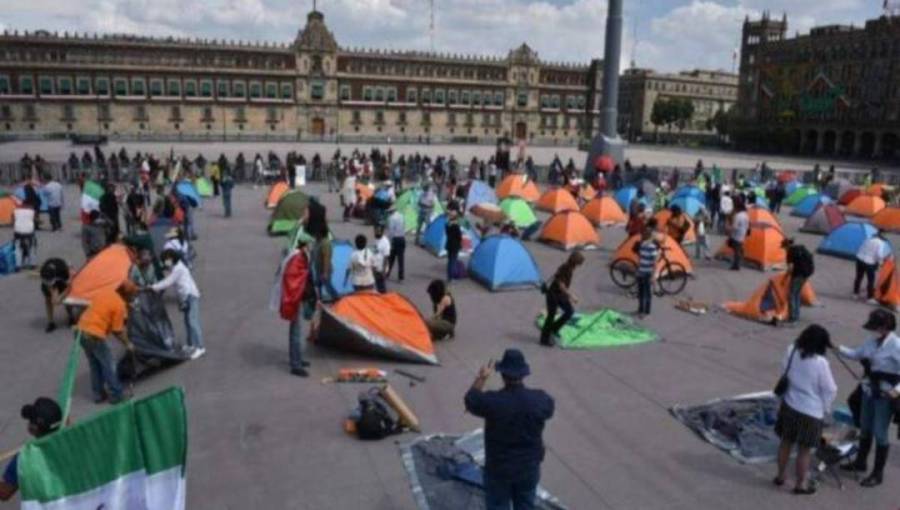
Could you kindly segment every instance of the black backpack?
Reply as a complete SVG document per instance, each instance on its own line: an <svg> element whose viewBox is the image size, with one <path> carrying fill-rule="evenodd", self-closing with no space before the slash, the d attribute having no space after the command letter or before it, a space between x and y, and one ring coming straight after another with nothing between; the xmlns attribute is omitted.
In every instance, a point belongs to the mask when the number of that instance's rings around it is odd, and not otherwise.
<svg viewBox="0 0 900 510"><path fill-rule="evenodd" d="M356 424L357 436L363 440L378 440L397 433L401 430L400 429L398 422L389 411L387 406L377 394L371 392L359 399L360 416Z"/></svg>
<svg viewBox="0 0 900 510"><path fill-rule="evenodd" d="M797 276L804 278L809 278L814 274L815 268L813 256L805 246L795 246L791 248L794 250L793 271Z"/></svg>

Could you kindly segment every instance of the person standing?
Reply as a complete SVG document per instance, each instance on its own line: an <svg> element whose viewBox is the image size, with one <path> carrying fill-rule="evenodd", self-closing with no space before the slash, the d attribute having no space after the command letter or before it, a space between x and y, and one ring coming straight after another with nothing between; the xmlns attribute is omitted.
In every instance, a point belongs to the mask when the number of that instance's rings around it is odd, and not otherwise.
<svg viewBox="0 0 900 510"><path fill-rule="evenodd" d="M394 206L388 218L388 236L390 239L390 254L387 271L387 276L389 277L393 269L395 262L398 267L398 277L399 281L404 281L405 257L406 242L405 235L406 228L404 215Z"/></svg>
<svg viewBox="0 0 900 510"><path fill-rule="evenodd" d="M352 212L356 204L356 176L349 172L348 174L344 179L341 189L341 202L344 207L343 220L346 222L350 220Z"/></svg>
<svg viewBox="0 0 900 510"><path fill-rule="evenodd" d="M302 323L304 308L309 300L312 292L312 300L315 301L315 291L311 285L309 257L306 241L299 239L296 247L288 256L282 265L280 285L281 291L279 310L281 318L290 322L289 331L289 351L290 373L300 377L308 377L307 368L310 364L304 360L305 340L302 336Z"/></svg>
<svg viewBox="0 0 900 510"><path fill-rule="evenodd" d="M319 230L314 233L315 243L312 256L316 290L320 300L325 300L325 294L322 290L327 291L327 297L333 300L338 299L339 295L332 283L332 243L327 230Z"/></svg>
<svg viewBox="0 0 900 510"><path fill-rule="evenodd" d="M749 232L749 217L743 199L739 197L734 202L734 215L729 232L728 243L733 251L733 257L730 269L733 271L739 271L743 258L744 248L744 244Z"/></svg>
<svg viewBox="0 0 900 510"><path fill-rule="evenodd" d="M831 345L830 336L824 328L818 325L808 326L787 350L782 361L783 373L788 382L786 391L782 396L774 431L781 440L777 460L778 472L773 482L777 487L784 484L788 464L795 444L797 448L795 488L793 494L811 495L816 492L816 486L808 481L811 459L811 450L819 445L823 429L823 421L829 414L837 389L826 354Z"/></svg>
<svg viewBox="0 0 900 510"><path fill-rule="evenodd" d="M373 262L374 257L369 249L367 249L367 240L365 236L361 234L356 236L354 243L356 250L351 254L350 263L345 276L345 281L350 278L355 292L371 290L375 287L375 281L373 271Z"/></svg>
<svg viewBox="0 0 900 510"><path fill-rule="evenodd" d="M61 408L54 400L44 397L40 397L32 404L23 406L19 415L28 422L28 433L35 438L42 438L58 430L62 424L63 416ZM16 453L7 465L0 480L0 501L9 501L17 492L21 483L18 470L18 453Z"/></svg>
<svg viewBox="0 0 900 510"><path fill-rule="evenodd" d="M107 244L115 243L118 238L120 230L119 227L119 208L118 199L115 192L115 185L111 183L107 183L105 187L105 193L100 197L99 204L99 209L109 223Z"/></svg>
<svg viewBox="0 0 900 510"><path fill-rule="evenodd" d="M562 327L569 321L574 314L574 306L578 301L578 297L570 290L574 271L584 263L584 255L579 251L575 251L568 258L557 270L545 291L546 307L546 316L541 332L540 345L552 348L556 343L554 338ZM562 314L557 320L556 315L557 309L562 309Z"/></svg>
<svg viewBox="0 0 900 510"><path fill-rule="evenodd" d="M232 192L235 184L233 174L231 169L227 164L221 167L221 181L220 185L223 204L224 214L225 218L230 218L232 215Z"/></svg>
<svg viewBox="0 0 900 510"><path fill-rule="evenodd" d="M43 191L45 195L51 227L52 232L62 230L61 211L64 204L63 186L49 174L45 177L48 181L44 186Z"/></svg>
<svg viewBox="0 0 900 510"><path fill-rule="evenodd" d="M183 313L187 338L187 347L191 359L196 359L205 354L200 317L199 303L200 293L188 267L183 262L181 253L167 248L161 256L164 267L170 272L167 276L158 282L152 284L149 288L156 292L162 292L171 287L175 288L179 304L179 308Z"/></svg>
<svg viewBox="0 0 900 510"><path fill-rule="evenodd" d="M861 401L859 412L860 437L858 453L853 463L842 466L844 470L860 473L867 471L867 460L874 441L876 446L874 469L861 483L865 487L874 487L883 483L883 472L888 460L889 448L889 429L893 416L892 401L900 397L900 338L893 332L896 328L896 316L886 309L876 309L871 312L863 328L875 335L855 349L840 345L839 353L848 358L860 361L864 369L864 377L860 383Z"/></svg>
<svg viewBox="0 0 900 510"><path fill-rule="evenodd" d="M651 313L652 293L653 284L656 278L656 268L660 255L660 246L658 242L654 237L653 227L649 227L644 230L638 249L637 289L638 293L638 317L643 318Z"/></svg>
<svg viewBox="0 0 900 510"><path fill-rule="evenodd" d="M866 298L870 304L878 304L875 299L874 288L878 268L890 254L890 248L885 239L883 230L879 230L876 235L866 240L860 247L856 255L856 269L853 292L855 296L860 296L860 287L864 275L866 279Z"/></svg>
<svg viewBox="0 0 900 510"><path fill-rule="evenodd" d="M387 292L386 281L388 270L388 265L391 253L391 242L384 234L384 227L379 224L374 227L374 251L373 272L377 291L383 294Z"/></svg>
<svg viewBox="0 0 900 510"><path fill-rule="evenodd" d="M41 292L44 297L45 309L47 320L47 324L45 330L46 333L52 333L57 327L54 318L54 311L55 305L60 303L63 295L67 290L69 283L70 273L68 265L64 260L55 257L46 260L41 266L40 270L41 286ZM68 316L70 326L75 324L73 310L66 304L65 309Z"/></svg>
<svg viewBox="0 0 900 510"><path fill-rule="evenodd" d="M672 205L670 209L671 214L665 225L667 234L675 240L680 245L682 244L691 226L690 221L679 205Z"/></svg>
<svg viewBox="0 0 900 510"><path fill-rule="evenodd" d="M109 399L109 403L115 404L123 400L122 386L117 374L115 362L107 342L108 336L113 335L131 352L134 348L128 337L125 327L128 311L128 304L135 296L138 289L131 281L126 280L114 290L103 291L93 298L90 304L82 314L76 326L76 335L80 337L80 343L88 360L94 403L100 403Z"/></svg>
<svg viewBox="0 0 900 510"><path fill-rule="evenodd" d="M696 235L695 258L699 260L702 256L706 261L711 259L711 252L708 240L708 230L711 226L711 219L705 207L701 207L698 211L694 218L694 222Z"/></svg>
<svg viewBox="0 0 900 510"><path fill-rule="evenodd" d="M83 251L86 259L90 259L104 249L107 245L109 237L109 225L107 221L98 210L94 210L89 213L89 219L88 223L82 226L81 241Z"/></svg>
<svg viewBox="0 0 900 510"><path fill-rule="evenodd" d="M459 222L459 214L456 208L449 208L447 214L447 222L445 228L445 236L446 240L445 247L447 254L447 279L448 284L452 281L457 270L458 257L462 247L462 231Z"/></svg>
<svg viewBox="0 0 900 510"><path fill-rule="evenodd" d="M543 390L527 388L523 381L531 372L522 352L517 349L506 349L500 362L494 365L492 361L480 369L476 378L464 398L465 407L468 412L485 420L484 434L485 452L484 476L485 506L489 510L532 510L535 502L537 486L540 479L540 467L545 455L543 436L545 425L554 415L555 401ZM485 391L484 387L495 370L502 376L504 388L497 391Z"/></svg>
<svg viewBox="0 0 900 510"><path fill-rule="evenodd" d="M457 313L453 296L448 291L445 282L441 280L434 280L427 286L427 292L433 308L433 315L425 321L432 339L436 341L454 337L457 320Z"/></svg>
<svg viewBox="0 0 900 510"><path fill-rule="evenodd" d="M419 197L417 205L418 209L417 224L414 244L420 245L420 236L423 229L431 220L431 217L434 210L437 197L433 191L431 186L426 182L422 187L422 191Z"/></svg>
<svg viewBox="0 0 900 510"><path fill-rule="evenodd" d="M788 238L783 241L782 246L787 252L786 256L787 270L789 277L788 304L789 311L788 318L788 322L796 322L799 318L801 303L801 296L803 287L808 279L812 276L815 270L813 256L805 246L801 244L796 244L793 239Z"/></svg>
<svg viewBox="0 0 900 510"><path fill-rule="evenodd" d="M29 269L35 267L32 260L36 245L36 225L35 221L36 213L34 209L23 204L18 204L13 211L13 236L14 242L18 245L20 253L20 266L25 269Z"/></svg>

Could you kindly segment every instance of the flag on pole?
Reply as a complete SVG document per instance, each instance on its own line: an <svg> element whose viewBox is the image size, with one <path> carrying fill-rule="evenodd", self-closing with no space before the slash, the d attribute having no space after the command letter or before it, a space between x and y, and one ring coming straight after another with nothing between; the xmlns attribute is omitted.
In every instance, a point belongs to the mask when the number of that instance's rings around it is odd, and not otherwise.
<svg viewBox="0 0 900 510"><path fill-rule="evenodd" d="M74 386L75 376L77 372L80 350L81 331L77 331L70 351L65 370L59 389L57 401L62 411L62 415L61 426L65 426L69 416L71 407L71 398Z"/></svg>
<svg viewBox="0 0 900 510"><path fill-rule="evenodd" d="M185 462L187 450L187 431L183 389L174 387L149 397L117 405L88 419L29 443L19 452L18 469L23 510L87 510L110 509L149 510L183 510L185 506Z"/></svg>
<svg viewBox="0 0 900 510"><path fill-rule="evenodd" d="M95 210L99 210L100 199L105 192L104 188L98 183L92 180L87 180L84 184L81 197L81 214L83 223L88 223L89 213Z"/></svg>

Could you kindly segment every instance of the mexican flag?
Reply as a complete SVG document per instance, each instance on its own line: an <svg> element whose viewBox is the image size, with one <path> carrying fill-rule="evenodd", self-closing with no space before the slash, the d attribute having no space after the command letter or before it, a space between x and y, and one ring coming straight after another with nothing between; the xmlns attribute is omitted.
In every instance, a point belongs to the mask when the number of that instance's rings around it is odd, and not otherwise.
<svg viewBox="0 0 900 510"><path fill-rule="evenodd" d="M103 509L156 510L183 510L185 506L185 461L187 449L187 429L183 389L174 387L149 397L117 405L54 433L29 443L19 452L18 469L23 510L92 510Z"/></svg>
<svg viewBox="0 0 900 510"><path fill-rule="evenodd" d="M86 224L89 222L88 218L91 211L99 210L100 199L105 192L105 191L101 185L95 181L91 180L86 180L83 187L81 198L81 214L82 222Z"/></svg>

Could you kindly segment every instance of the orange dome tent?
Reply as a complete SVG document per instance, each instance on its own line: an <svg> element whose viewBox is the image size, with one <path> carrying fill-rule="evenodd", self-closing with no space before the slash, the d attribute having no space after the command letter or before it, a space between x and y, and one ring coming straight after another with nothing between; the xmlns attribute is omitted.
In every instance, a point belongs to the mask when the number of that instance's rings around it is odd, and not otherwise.
<svg viewBox="0 0 900 510"><path fill-rule="evenodd" d="M838 199L838 204L844 206L849 205L852 201L861 196L863 196L863 193L860 189L854 188L848 190L841 195Z"/></svg>
<svg viewBox="0 0 900 510"><path fill-rule="evenodd" d="M896 269L896 262L893 257L889 257L882 265L877 278L875 289L875 299L882 305L896 311L900 310L900 284Z"/></svg>
<svg viewBox="0 0 900 510"><path fill-rule="evenodd" d="M863 195L856 198L848 204L845 210L845 214L870 218L885 208L886 206L885 202L880 197L869 195Z"/></svg>
<svg viewBox="0 0 900 510"><path fill-rule="evenodd" d="M896 207L886 207L873 216L871 220L872 224L880 229L891 232L900 233L900 208Z"/></svg>
<svg viewBox="0 0 900 510"><path fill-rule="evenodd" d="M68 292L65 299L65 304L78 305L88 305L94 297L104 291L116 289L121 283L127 279L133 262L131 251L124 244L113 244L103 250L88 261L72 278Z"/></svg>
<svg viewBox="0 0 900 510"><path fill-rule="evenodd" d="M886 184L882 183L874 183L866 188L865 193L866 195L875 196L881 198L884 196L884 190L892 190L892 187Z"/></svg>
<svg viewBox="0 0 900 510"><path fill-rule="evenodd" d="M788 299L790 279L788 273L781 273L771 277L753 293L749 300L745 302L730 301L723 304L723 308L730 313L753 320L769 323L775 320L780 321L787 320L789 311ZM817 299L811 284L808 280L801 290L801 304L811 306L815 304Z"/></svg>
<svg viewBox="0 0 900 510"><path fill-rule="evenodd" d="M655 214L654 217L657 221L658 225L657 229L661 232L668 232L666 225L672 215L671 209L662 209ZM686 232L682 241L682 244L692 244L696 242L696 231L693 220L684 213L689 225L688 231Z"/></svg>
<svg viewBox="0 0 900 510"><path fill-rule="evenodd" d="M627 221L627 216L612 196L603 196L592 199L581 209L581 213L590 221L594 224L604 226L619 224L625 224Z"/></svg>
<svg viewBox="0 0 900 510"><path fill-rule="evenodd" d="M597 196L597 192L592 185L585 183L579 190L579 199L586 201L590 201Z"/></svg>
<svg viewBox="0 0 900 510"><path fill-rule="evenodd" d="M748 209L748 214L751 224L757 223L762 224L766 224L776 228L783 232L781 225L777 218L769 211L763 207L753 206Z"/></svg>
<svg viewBox="0 0 900 510"><path fill-rule="evenodd" d="M566 250L578 248L594 248L600 245L600 237L594 227L584 215L577 211L565 211L556 214L545 223L538 239Z"/></svg>
<svg viewBox="0 0 900 510"><path fill-rule="evenodd" d="M359 292L343 297L333 306L323 308L319 329L314 341L319 344L353 352L388 357L413 362L438 364L429 331L421 315L414 305L401 295L396 293L379 294L372 292Z"/></svg>
<svg viewBox="0 0 900 510"><path fill-rule="evenodd" d="M290 189L287 183L283 181L276 181L270 188L266 201L266 208L270 209L274 209L283 195Z"/></svg>
<svg viewBox="0 0 900 510"><path fill-rule="evenodd" d="M529 202L536 202L540 197L540 193L537 187L527 176L520 174L511 174L504 179L497 188L496 193L499 200L512 196L517 196Z"/></svg>
<svg viewBox="0 0 900 510"><path fill-rule="evenodd" d="M572 210L579 211L578 203L569 191L561 188L557 188L545 192L536 203L535 208L541 210L553 213Z"/></svg>
<svg viewBox="0 0 900 510"><path fill-rule="evenodd" d="M5 194L4 196L3 192L0 192L0 226L9 226L13 224L13 216L14 210L17 204L16 200L13 195Z"/></svg>
<svg viewBox="0 0 900 510"><path fill-rule="evenodd" d="M682 247L670 236L662 234L663 240L662 245L664 250L666 250L666 256L670 261L679 263L684 267L688 274L693 274L694 270L692 262ZM634 235L624 241L616 250L611 260L626 259L632 261L636 266L638 263L638 256L634 249L634 245L640 240L640 235ZM657 272L661 269L664 263L661 257L657 265Z"/></svg>
<svg viewBox="0 0 900 510"><path fill-rule="evenodd" d="M786 251L781 245L785 237L779 229L765 224L752 224L749 234L744 243L744 253L743 262L751 263L761 270L778 269L786 267ZM726 242L716 254L716 259L730 260L733 256L733 251Z"/></svg>

